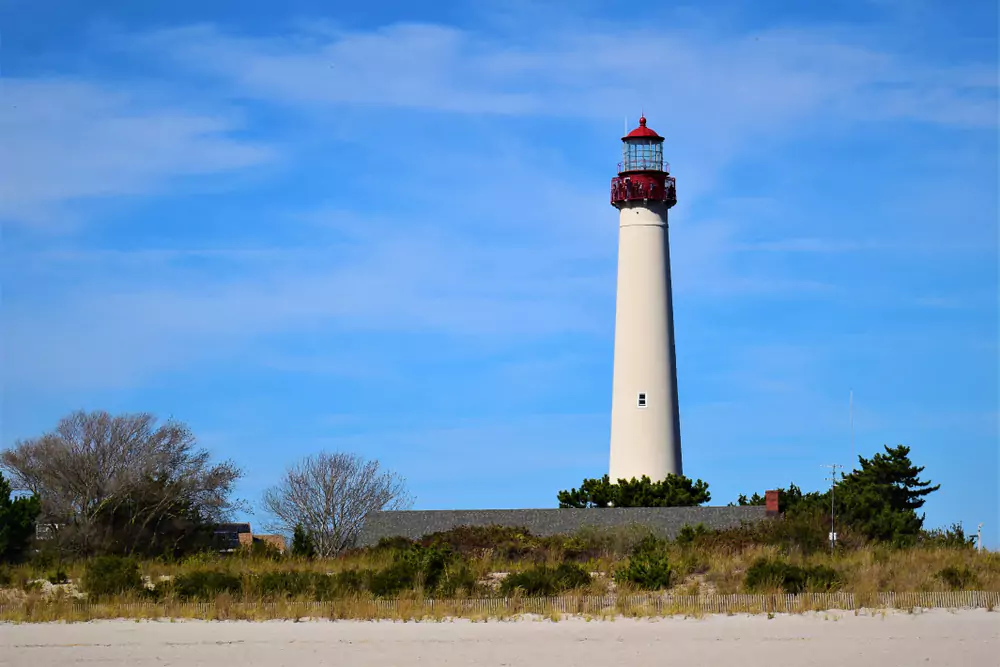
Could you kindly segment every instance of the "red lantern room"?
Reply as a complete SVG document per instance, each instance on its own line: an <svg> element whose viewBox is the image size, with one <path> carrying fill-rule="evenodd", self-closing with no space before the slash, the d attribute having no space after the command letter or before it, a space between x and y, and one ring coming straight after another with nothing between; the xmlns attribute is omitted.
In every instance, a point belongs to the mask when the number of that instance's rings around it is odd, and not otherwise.
<svg viewBox="0 0 1000 667"><path fill-rule="evenodd" d="M649 201L664 202L668 209L676 204L675 179L669 175L669 164L663 161L663 138L646 126L646 120L644 116L639 120L639 126L623 137L622 162L619 163L618 176L612 179L611 188L611 204L618 209L630 201L651 202Z"/></svg>

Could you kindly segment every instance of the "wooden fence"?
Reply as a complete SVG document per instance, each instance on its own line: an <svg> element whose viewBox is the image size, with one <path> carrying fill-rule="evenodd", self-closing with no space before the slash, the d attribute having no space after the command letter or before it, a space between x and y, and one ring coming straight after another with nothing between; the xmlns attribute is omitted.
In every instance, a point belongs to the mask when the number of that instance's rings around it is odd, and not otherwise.
<svg viewBox="0 0 1000 667"><path fill-rule="evenodd" d="M815 610L957 608L983 608L991 610L1000 606L1000 591L962 591L958 592L922 592L861 594L847 593L803 594L745 594L702 596L686 596L654 593L627 595L487 598L420 600L394 599L357 599L322 602L122 602L108 603L64 600L45 602L0 603L0 619L42 620L50 617L86 619L126 617L279 618L325 617L330 618L417 618L440 616L502 617L523 614L553 615L557 614L656 616L676 614L793 613Z"/></svg>

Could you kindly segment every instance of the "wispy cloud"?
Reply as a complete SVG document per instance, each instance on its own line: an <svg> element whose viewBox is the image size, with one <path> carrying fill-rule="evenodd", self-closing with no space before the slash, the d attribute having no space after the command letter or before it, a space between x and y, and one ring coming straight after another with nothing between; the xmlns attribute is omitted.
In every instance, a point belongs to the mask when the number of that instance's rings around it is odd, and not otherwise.
<svg viewBox="0 0 1000 667"><path fill-rule="evenodd" d="M717 134L779 126L802 113L820 111L862 119L906 118L936 123L993 127L996 123L996 79L989 67L926 67L830 32L787 29L767 30L741 35L710 34L691 30L588 29L580 27L521 31L516 45L465 30L433 24L397 24L366 31L316 29L267 39L233 35L208 24L161 31L141 38L138 43L200 73L219 77L240 91L276 103L302 106L361 105L414 108L461 113L618 117L623 105L639 106L639 91L647 104L665 109L685 127L713 126ZM647 63L647 68L622 64Z"/></svg>
<svg viewBox="0 0 1000 667"><path fill-rule="evenodd" d="M0 221L43 226L74 220L68 205L79 200L148 194L162 191L166 183L179 177L223 173L265 163L276 156L272 147L238 138L239 119L231 114L201 112L158 102L122 88L66 78L4 78L4 103L0 109L0 131L4 138L4 148L0 155Z"/></svg>

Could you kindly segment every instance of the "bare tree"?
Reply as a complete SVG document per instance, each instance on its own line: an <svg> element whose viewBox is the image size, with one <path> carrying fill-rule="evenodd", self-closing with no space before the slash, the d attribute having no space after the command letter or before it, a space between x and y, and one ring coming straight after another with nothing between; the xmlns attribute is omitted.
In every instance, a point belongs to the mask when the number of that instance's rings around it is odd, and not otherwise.
<svg viewBox="0 0 1000 667"><path fill-rule="evenodd" d="M36 438L19 441L0 455L0 465L10 473L14 487L37 493L43 506L39 521L59 525L60 542L82 552L149 550L155 546L170 549L164 540L183 540L192 530L225 519L236 505L229 498L242 472L231 462L213 463L207 450L199 449L189 427L172 419L159 426L155 417L145 413L114 416L102 411L88 412L78 411L60 420L55 430Z"/></svg>
<svg viewBox="0 0 1000 667"><path fill-rule="evenodd" d="M310 534L319 556L332 556L354 544L366 517L373 511L406 509L412 506L413 498L406 491L404 479L392 472L380 470L379 461L368 461L355 454L322 452L305 458L295 465L288 468L279 484L264 492L262 505L273 517L269 529L292 535L296 526L301 526Z"/></svg>

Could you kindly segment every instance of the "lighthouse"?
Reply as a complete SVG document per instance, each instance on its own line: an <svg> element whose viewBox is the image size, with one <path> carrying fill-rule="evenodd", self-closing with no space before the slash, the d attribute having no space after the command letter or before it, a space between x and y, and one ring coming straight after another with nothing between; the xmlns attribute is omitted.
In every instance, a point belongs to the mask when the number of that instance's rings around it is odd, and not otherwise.
<svg viewBox="0 0 1000 667"><path fill-rule="evenodd" d="M622 160L611 184L611 204L619 210L619 237L609 475L612 482L646 476L657 482L670 474L682 474L681 448L668 229L668 211L676 202L675 179L669 175L669 166L663 159L663 138L646 125L646 118L641 117L638 127L623 137Z"/></svg>

